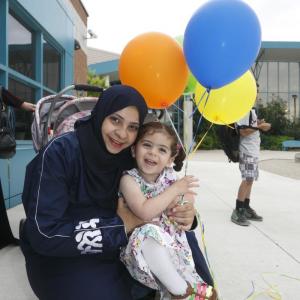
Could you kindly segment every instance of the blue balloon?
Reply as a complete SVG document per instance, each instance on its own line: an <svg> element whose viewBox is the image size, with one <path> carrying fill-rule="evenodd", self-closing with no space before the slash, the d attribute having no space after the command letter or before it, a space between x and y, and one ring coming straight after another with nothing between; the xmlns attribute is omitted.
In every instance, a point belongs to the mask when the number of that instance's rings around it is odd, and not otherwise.
<svg viewBox="0 0 300 300"><path fill-rule="evenodd" d="M247 71L254 62L258 54L261 44L261 30L259 21L254 11L245 2L238 0L212 0L200 7L192 16L185 30L183 46L185 57L190 70L202 86L211 89L219 88L235 80Z"/></svg>

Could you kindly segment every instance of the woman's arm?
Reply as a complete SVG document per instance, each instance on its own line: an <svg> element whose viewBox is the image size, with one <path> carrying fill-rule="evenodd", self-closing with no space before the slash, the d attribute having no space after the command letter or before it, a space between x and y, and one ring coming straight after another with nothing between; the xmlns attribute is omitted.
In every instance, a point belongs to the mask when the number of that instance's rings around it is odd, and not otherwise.
<svg viewBox="0 0 300 300"><path fill-rule="evenodd" d="M89 204L86 200L80 206L80 193L83 183L78 182L76 185L74 179L79 172L80 168L78 149L73 145L69 147L68 142L63 136L54 140L31 162L27 168L23 196L23 202L27 218L24 230L24 238L37 253L47 256L68 257L89 254L97 254L101 258L117 258L120 247L127 245L127 237L122 219L117 214L110 217L105 217L99 207L92 202Z"/></svg>
<svg viewBox="0 0 300 300"><path fill-rule="evenodd" d="M135 180L129 175L124 175L121 179L120 186L120 190L126 201L129 207L136 216L143 220L150 220L159 215L168 207L170 203L174 201L177 196L188 193L195 194L191 189L191 188L199 186L195 182L198 180L192 176L186 176L181 179L177 181L169 187L163 192L157 196L152 198L146 199Z"/></svg>
<svg viewBox="0 0 300 300"><path fill-rule="evenodd" d="M7 105L12 106L18 108L21 106L24 101L23 101L18 97L9 92L8 90L3 87L1 87L2 96L3 102Z"/></svg>
<svg viewBox="0 0 300 300"><path fill-rule="evenodd" d="M18 97L9 92L8 90L2 87L1 89L2 93L2 97L3 101L6 105L12 106L18 108L20 108L26 111L29 111L34 112L35 110L35 104L28 102L26 102L22 100Z"/></svg>
<svg viewBox="0 0 300 300"><path fill-rule="evenodd" d="M32 103L28 102L23 102L20 107L22 109L26 111L33 112L35 111L36 107L36 105Z"/></svg>

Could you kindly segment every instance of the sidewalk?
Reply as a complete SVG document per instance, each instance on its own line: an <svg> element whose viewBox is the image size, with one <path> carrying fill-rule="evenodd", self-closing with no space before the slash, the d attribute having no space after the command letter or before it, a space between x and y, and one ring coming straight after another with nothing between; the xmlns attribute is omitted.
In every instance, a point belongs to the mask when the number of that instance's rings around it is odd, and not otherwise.
<svg viewBox="0 0 300 300"><path fill-rule="evenodd" d="M231 213L234 206L237 190L241 180L237 164L229 163L222 151L200 151L189 160L188 173L197 175L200 179L200 185L198 193L197 207L205 227L205 239L208 256L221 296L223 300L245 300L254 291L264 293L253 299L261 300L265 299L300 300L300 220L299 216L300 206L299 198L300 194L300 178L296 179L282 176L269 172L274 170L275 162L286 160L290 172L293 167L296 174L300 167L300 163L293 163L295 152L263 151L261 157L262 163L268 166L269 171L260 170L260 180L253 185L252 203L256 210L264 216L264 222L252 222L250 227L242 227L232 223L230 219ZM15 247L7 247L0 251L0 300L36 300L30 289L25 272L24 259L19 249ZM8 211L13 230L17 235L18 220L24 216L22 206L18 206ZM270 286L281 295L281 298L272 298L266 294L270 290ZM196 230L200 242L201 236L199 226ZM281 164L281 173L285 173L285 166Z"/></svg>

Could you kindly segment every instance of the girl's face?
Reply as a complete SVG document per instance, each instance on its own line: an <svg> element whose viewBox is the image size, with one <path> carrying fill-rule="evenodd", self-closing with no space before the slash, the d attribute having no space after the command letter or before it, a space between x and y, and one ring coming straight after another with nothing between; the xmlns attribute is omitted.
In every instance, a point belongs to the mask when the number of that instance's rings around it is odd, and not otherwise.
<svg viewBox="0 0 300 300"><path fill-rule="evenodd" d="M112 154L116 154L120 152L133 144L137 136L138 131L139 127L139 114L137 108L134 106L129 106L112 114L106 117L103 122L101 130L103 140L107 150L109 152Z"/></svg>
<svg viewBox="0 0 300 300"><path fill-rule="evenodd" d="M174 157L171 157L171 147L172 139L169 135L164 132L154 132L156 133L147 134L141 139L137 143L132 149L133 156L135 157L139 171L145 180L149 182L155 182L158 177L161 173L164 168L171 165L174 160Z"/></svg>

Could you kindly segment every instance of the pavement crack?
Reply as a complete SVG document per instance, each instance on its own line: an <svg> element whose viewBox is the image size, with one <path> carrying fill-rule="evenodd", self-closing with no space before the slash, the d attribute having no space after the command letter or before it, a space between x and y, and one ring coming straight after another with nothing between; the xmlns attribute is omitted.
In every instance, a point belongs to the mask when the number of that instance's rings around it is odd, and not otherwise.
<svg viewBox="0 0 300 300"><path fill-rule="evenodd" d="M292 259L297 263L300 264L300 261L292 254L277 242L270 236L262 230L257 226L255 225L251 222L251 226L255 227L257 231L258 231L263 235L270 241L280 249L284 252Z"/></svg>

